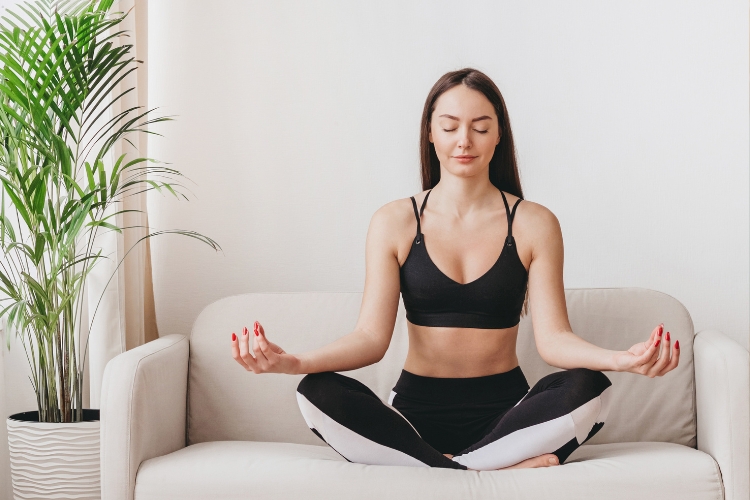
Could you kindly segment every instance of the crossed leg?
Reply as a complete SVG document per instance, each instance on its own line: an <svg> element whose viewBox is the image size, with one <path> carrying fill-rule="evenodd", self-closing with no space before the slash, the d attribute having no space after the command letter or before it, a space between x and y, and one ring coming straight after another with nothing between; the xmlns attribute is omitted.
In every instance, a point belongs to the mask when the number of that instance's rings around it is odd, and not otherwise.
<svg viewBox="0 0 750 500"><path fill-rule="evenodd" d="M601 429L609 411L611 381L602 372L580 368L553 373L540 379L516 405L499 417L490 427L490 432L478 442L454 456L452 460L475 470L493 470L508 467L528 459L547 454L554 454L562 465L572 452Z"/></svg>
<svg viewBox="0 0 750 500"><path fill-rule="evenodd" d="M319 437L350 462L374 465L392 465L423 466L462 469L466 467L446 457L422 439L414 427L395 408L386 404L363 383L333 371L306 375L299 384L296 395L301 412L308 426Z"/></svg>
<svg viewBox="0 0 750 500"><path fill-rule="evenodd" d="M314 433L350 462L377 465L423 466L462 469L489 470L504 468L550 453L556 454L561 464L579 446L600 429L608 413L610 380L600 372L584 369L576 369L554 373L543 378L512 408L496 419L485 437L451 459L429 445L402 414L382 401L361 382L337 373L327 372L307 375L298 385L297 398L304 419Z"/></svg>

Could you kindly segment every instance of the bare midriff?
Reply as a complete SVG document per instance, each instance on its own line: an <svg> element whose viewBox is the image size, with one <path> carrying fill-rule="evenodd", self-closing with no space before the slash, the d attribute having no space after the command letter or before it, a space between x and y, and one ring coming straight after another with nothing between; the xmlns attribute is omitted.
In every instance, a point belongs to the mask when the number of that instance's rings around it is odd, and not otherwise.
<svg viewBox="0 0 750 500"><path fill-rule="evenodd" d="M504 329L487 329L421 326L407 322L409 337L409 348L404 368L408 372L422 376L442 378L464 378L485 376L509 371L519 365L516 353L516 344L518 325Z"/></svg>

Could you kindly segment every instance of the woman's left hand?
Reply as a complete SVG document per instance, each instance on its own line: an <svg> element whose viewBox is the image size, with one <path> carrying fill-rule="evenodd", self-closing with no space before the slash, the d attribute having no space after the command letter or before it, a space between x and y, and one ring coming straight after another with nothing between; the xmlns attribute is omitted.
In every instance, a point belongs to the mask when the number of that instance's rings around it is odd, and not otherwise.
<svg viewBox="0 0 750 500"><path fill-rule="evenodd" d="M645 375L651 378L664 375L678 366L679 360L679 341L671 348L670 332L666 333L662 343L663 324L659 324L652 332L648 341L636 344L626 351L621 351L615 355L615 365L617 371L630 372ZM660 347L663 343L661 350L661 356L659 356Z"/></svg>

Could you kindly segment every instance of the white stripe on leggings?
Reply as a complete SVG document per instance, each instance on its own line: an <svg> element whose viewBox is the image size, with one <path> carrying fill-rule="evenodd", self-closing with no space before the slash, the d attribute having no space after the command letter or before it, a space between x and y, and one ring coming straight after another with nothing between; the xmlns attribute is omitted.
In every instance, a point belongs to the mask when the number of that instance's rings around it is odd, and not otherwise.
<svg viewBox="0 0 750 500"><path fill-rule="evenodd" d="M296 396L302 415L310 429L316 429L328 444L340 454L350 461L363 464L374 465L397 465L423 467L428 467L426 464L407 454L372 441L338 423L320 410L301 394L297 391Z"/></svg>
<svg viewBox="0 0 750 500"><path fill-rule="evenodd" d="M604 421L609 410L611 385L596 397L569 413L558 418L515 431L481 448L460 456L454 456L453 460L474 470L494 470L510 466L530 458L553 452L574 438L580 443L585 439L595 423Z"/></svg>
<svg viewBox="0 0 750 500"><path fill-rule="evenodd" d="M421 435L406 417L398 410L394 407L392 405L394 399L397 394L396 392L392 390L390 394L389 399L386 405L388 407L394 411L404 419L414 430L421 439Z"/></svg>

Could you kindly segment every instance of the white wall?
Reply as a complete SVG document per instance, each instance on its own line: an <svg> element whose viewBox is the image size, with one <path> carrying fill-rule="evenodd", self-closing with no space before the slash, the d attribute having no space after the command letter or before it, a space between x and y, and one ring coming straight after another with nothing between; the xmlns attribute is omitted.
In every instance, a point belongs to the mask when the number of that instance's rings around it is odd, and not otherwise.
<svg viewBox="0 0 750 500"><path fill-rule="evenodd" d="M505 95L517 144L526 198L549 207L561 221L566 247L565 282L567 287L648 287L677 297L690 311L697 330L717 327L747 347L749 328L749 99L748 5L746 1L483 1L459 3L448 1L220 1L152 0L149 5L149 104L178 117L159 129L166 137L150 140L150 156L171 162L192 179L193 200L188 203L157 196L149 200L153 227L195 229L221 242L223 255L184 237L169 236L153 240L156 303L160 334L187 333L202 307L226 295L255 291L362 290L364 279L364 241L371 214L384 203L419 192L417 139L421 109L429 88L443 72L471 65L491 75Z"/></svg>

